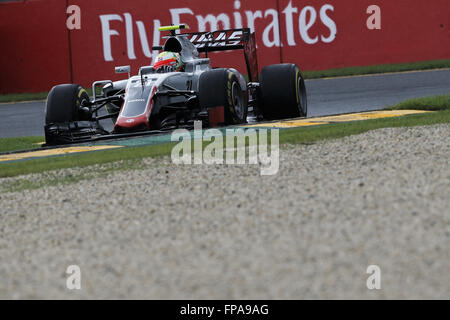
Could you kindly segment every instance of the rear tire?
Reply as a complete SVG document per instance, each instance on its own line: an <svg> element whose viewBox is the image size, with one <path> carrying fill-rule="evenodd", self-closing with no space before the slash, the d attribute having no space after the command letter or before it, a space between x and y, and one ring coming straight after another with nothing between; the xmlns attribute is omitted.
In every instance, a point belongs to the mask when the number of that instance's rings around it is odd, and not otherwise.
<svg viewBox="0 0 450 320"><path fill-rule="evenodd" d="M246 97L240 85L237 75L232 71L228 69L215 69L201 74L199 80L199 102L201 107L205 108L223 106L224 110L225 124L239 124L246 123L248 107Z"/></svg>
<svg viewBox="0 0 450 320"><path fill-rule="evenodd" d="M74 84L65 84L61 85L57 85L51 89L47 98L46 107L46 118L45 120L46 124L55 123L73 122L83 120L89 120L89 116L81 112L80 109L84 101L89 101L89 94L81 86Z"/></svg>
<svg viewBox="0 0 450 320"><path fill-rule="evenodd" d="M265 119L270 120L275 120L288 118L303 117L307 117L307 97L305 83L301 72L297 65L293 64L280 64L264 67L260 75L259 106Z"/></svg>

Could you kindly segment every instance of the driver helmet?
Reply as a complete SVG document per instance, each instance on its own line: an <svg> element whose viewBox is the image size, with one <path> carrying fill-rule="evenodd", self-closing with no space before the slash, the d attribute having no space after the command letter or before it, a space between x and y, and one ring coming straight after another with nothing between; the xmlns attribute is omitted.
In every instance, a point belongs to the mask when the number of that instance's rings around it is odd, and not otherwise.
<svg viewBox="0 0 450 320"><path fill-rule="evenodd" d="M175 52L164 51L158 55L154 64L154 68L155 70L164 69L168 71L172 71L172 72L181 70L183 66L180 54Z"/></svg>

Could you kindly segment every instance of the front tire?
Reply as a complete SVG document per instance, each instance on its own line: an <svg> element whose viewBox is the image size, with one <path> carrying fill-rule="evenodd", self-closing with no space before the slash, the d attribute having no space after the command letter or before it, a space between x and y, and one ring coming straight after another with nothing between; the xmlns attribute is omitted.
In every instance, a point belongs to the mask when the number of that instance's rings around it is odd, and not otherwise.
<svg viewBox="0 0 450 320"><path fill-rule="evenodd" d="M51 89L47 98L46 107L46 116L45 120L46 124L71 122L83 120L89 120L90 115L88 115L82 112L81 107L84 101L89 101L89 95L82 87L76 84L65 84L61 85L57 85Z"/></svg>
<svg viewBox="0 0 450 320"><path fill-rule="evenodd" d="M307 97L304 79L300 70L296 64L278 64L265 67L260 74L259 105L265 119L270 120L275 120L307 116Z"/></svg>
<svg viewBox="0 0 450 320"><path fill-rule="evenodd" d="M224 110L225 124L241 124L246 123L248 107L247 102L248 102L240 85L237 75L232 71L228 69L216 69L209 71L207 71L200 75L199 82L199 102L201 107L206 108L223 106Z"/></svg>

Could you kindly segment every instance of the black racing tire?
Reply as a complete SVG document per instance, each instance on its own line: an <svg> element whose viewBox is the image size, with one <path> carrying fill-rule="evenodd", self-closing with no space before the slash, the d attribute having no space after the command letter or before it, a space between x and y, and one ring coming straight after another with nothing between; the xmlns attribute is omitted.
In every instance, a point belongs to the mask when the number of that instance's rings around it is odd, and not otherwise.
<svg viewBox="0 0 450 320"><path fill-rule="evenodd" d="M260 75L259 100L259 106L265 119L270 120L274 120L307 116L307 94L304 79L300 70L296 64L278 64L264 67Z"/></svg>
<svg viewBox="0 0 450 320"><path fill-rule="evenodd" d="M225 124L229 125L246 123L248 108L248 103L246 95L242 89L239 82L238 77L232 70L226 69L215 69L201 73L199 80L199 102L201 107L204 108L223 106L224 110Z"/></svg>
<svg viewBox="0 0 450 320"><path fill-rule="evenodd" d="M88 120L86 115L80 112L80 107L83 103L83 101L89 101L89 96L85 89L76 84L64 84L55 86L51 89L48 95L46 105L46 116L45 120L46 124L55 123L73 122L75 121Z"/></svg>

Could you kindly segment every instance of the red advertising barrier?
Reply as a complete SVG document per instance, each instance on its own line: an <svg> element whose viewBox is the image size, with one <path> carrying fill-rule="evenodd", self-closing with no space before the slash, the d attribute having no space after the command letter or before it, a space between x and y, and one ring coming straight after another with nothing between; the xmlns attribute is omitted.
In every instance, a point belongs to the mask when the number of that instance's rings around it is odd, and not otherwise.
<svg viewBox="0 0 450 320"><path fill-rule="evenodd" d="M450 0L434 0L430 1L414 0L372 0L330 1L309 1L316 11L318 21L323 10L330 18L330 22L316 22L308 32L310 38L318 41L313 44L308 44L304 41L296 41L296 46L283 51L283 61L295 61L302 64L304 70L317 70L350 66L359 66L392 63L412 62L450 58ZM381 29L370 30L367 26L367 21L371 15L367 13L367 9L375 3L381 10ZM326 25L334 23L337 32L335 38L330 37ZM280 0L280 9L284 10L291 1L287 0ZM285 31L285 19L281 19L281 30ZM298 37L298 25L294 25L293 29L296 37ZM292 1L292 5L299 2L307 6L307 1ZM302 6L298 4L299 10Z"/></svg>
<svg viewBox="0 0 450 320"><path fill-rule="evenodd" d="M450 0L369 0L238 0L218 1L198 0L194 1L178 0L159 2L144 0L125 1L113 0L35 0L16 3L0 3L0 38L2 49L0 60L0 93L45 91L55 84L72 81L88 87L94 80L119 79L113 72L114 66L131 65L134 73L142 65L149 65L158 52L152 50L152 46L163 44L162 34L157 30L160 25L187 23L193 32L220 29L248 27L256 31L259 66L283 62L297 63L303 70L317 70L353 66L420 61L450 58L450 28L449 24ZM243 55L237 52L229 53L210 53L213 66L233 66L245 72ZM75 25L78 20L80 29Z"/></svg>
<svg viewBox="0 0 450 320"><path fill-rule="evenodd" d="M24 1L0 3L0 93L35 92L48 91L53 84L70 82L70 61L68 35L68 30L65 26L66 22L66 2L59 0L46 0L44 1Z"/></svg>

